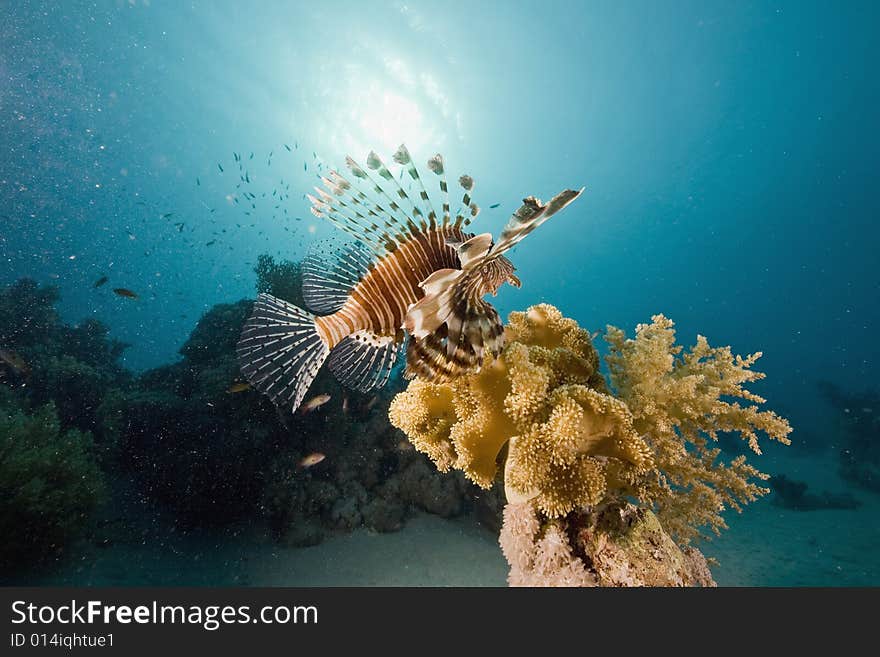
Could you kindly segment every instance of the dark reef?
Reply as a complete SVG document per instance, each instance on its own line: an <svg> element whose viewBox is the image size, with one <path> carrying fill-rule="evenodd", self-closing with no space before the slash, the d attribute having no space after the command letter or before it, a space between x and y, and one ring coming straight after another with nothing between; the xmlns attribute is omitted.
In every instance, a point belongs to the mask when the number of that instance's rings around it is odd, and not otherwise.
<svg viewBox="0 0 880 657"><path fill-rule="evenodd" d="M860 487L875 492L880 492L880 393L871 389L860 393L846 392L831 382L821 382L819 386L821 394L836 411L843 441L839 454L839 466L841 477Z"/></svg>
<svg viewBox="0 0 880 657"><path fill-rule="evenodd" d="M365 527L381 532L398 530L415 508L449 518L472 509L494 531L500 523L500 502L467 482L460 474L441 474L387 421L387 405L401 384L397 376L377 394L365 395L342 388L327 371L321 371L309 394L329 393L330 401L307 415L275 408L265 396L243 386L234 348L253 301L214 305L199 321L180 350L181 360L134 376L117 363L126 345L109 338L107 328L93 319L76 326L62 324L55 309L58 291L24 279L0 291L0 422L4 449L0 473L0 514L6 527L18 527L17 541L5 541L3 563L11 567L49 555L59 555L78 536L97 544L108 544L107 526L115 527L114 540L126 540L122 514L155 509L181 531L258 520L284 545L313 545L332 532ZM257 289L302 305L300 265L263 256L256 265ZM297 467L303 457L317 451L327 458L311 468Z"/></svg>
<svg viewBox="0 0 880 657"><path fill-rule="evenodd" d="M773 499L774 503L785 508L798 511L829 510L837 509L842 510L852 510L860 507L861 503L849 493L834 494L824 490L821 495L806 492L809 486L804 482L790 479L784 474L771 476L768 483L771 489L775 494Z"/></svg>

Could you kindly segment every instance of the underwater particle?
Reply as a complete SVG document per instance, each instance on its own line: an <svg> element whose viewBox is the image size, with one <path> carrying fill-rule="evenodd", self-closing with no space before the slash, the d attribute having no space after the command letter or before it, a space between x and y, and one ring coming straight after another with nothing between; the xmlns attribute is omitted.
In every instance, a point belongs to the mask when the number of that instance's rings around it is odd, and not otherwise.
<svg viewBox="0 0 880 657"><path fill-rule="evenodd" d="M137 299L140 297L136 293L129 289L125 288L114 288L113 291L116 295L127 298L133 299Z"/></svg>
<svg viewBox="0 0 880 657"><path fill-rule="evenodd" d="M329 401L332 397L328 394L324 393L325 394L320 394L308 400L301 405L298 410L302 414L307 414L315 410Z"/></svg>
<svg viewBox="0 0 880 657"><path fill-rule="evenodd" d="M297 470L307 469L323 461L326 457L323 453L317 452L313 452L301 459L297 465Z"/></svg>
<svg viewBox="0 0 880 657"><path fill-rule="evenodd" d="M108 282L109 278L108 276L104 275L102 275L93 285L94 288L98 288L102 286Z"/></svg>
<svg viewBox="0 0 880 657"><path fill-rule="evenodd" d="M225 391L229 394L240 393L251 389L251 385L246 382L236 382Z"/></svg>
<svg viewBox="0 0 880 657"><path fill-rule="evenodd" d="M178 232L182 232L185 225L185 223L183 222L177 222L173 225L178 228Z"/></svg>

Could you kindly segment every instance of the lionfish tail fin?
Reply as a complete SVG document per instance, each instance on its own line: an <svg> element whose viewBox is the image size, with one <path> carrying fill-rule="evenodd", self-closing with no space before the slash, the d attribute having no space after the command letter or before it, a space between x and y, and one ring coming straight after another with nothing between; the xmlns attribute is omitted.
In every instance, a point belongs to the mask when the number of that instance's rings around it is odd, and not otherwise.
<svg viewBox="0 0 880 657"><path fill-rule="evenodd" d="M421 284L426 295L408 309L404 325L411 337L407 347L406 377L441 382L480 370L486 355L497 356L503 347L504 334L501 319L492 305L482 299L481 274L477 269L470 268L465 270L446 269L436 271Z"/></svg>
<svg viewBox="0 0 880 657"><path fill-rule="evenodd" d="M276 405L288 407L295 411L301 405L307 391L328 355L329 349L318 333L314 315L269 294L260 294L254 306L252 314L245 324L236 350L242 372L254 388L270 397Z"/></svg>

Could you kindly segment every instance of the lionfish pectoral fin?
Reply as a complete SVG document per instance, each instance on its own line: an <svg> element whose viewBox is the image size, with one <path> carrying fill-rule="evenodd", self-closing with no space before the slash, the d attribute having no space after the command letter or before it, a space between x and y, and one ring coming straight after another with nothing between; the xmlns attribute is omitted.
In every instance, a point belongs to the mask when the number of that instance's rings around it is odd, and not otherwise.
<svg viewBox="0 0 880 657"><path fill-rule="evenodd" d="M294 409L298 408L328 354L328 348L316 330L315 316L295 306L268 294L259 294L251 315L245 324L236 349L242 372L254 388L270 397L276 405L284 405Z"/></svg>
<svg viewBox="0 0 880 657"><path fill-rule="evenodd" d="M380 336L363 329L345 338L329 353L328 366L338 380L344 385L364 393L383 387L390 377L391 371L396 361L400 346L394 336Z"/></svg>
<svg viewBox="0 0 880 657"><path fill-rule="evenodd" d="M456 282L461 278L463 271L455 269L441 269L434 272L420 284L425 293L423 297L408 308L404 320L404 328L415 338L423 337L436 331L444 322L450 311L452 295Z"/></svg>
<svg viewBox="0 0 880 657"><path fill-rule="evenodd" d="M518 210L514 212L501 234L496 244L491 248L490 257L497 257L513 247L539 226L579 197L584 189L576 190L567 189L554 196L547 204L543 204L539 199L531 196L524 199L523 204Z"/></svg>
<svg viewBox="0 0 880 657"><path fill-rule="evenodd" d="M486 353L497 355L503 345L503 325L495 309L480 296L477 271L446 270L455 274L435 272L425 283L426 295L408 310L405 326L412 336L407 348L407 375L411 378L415 376L428 380L441 381L479 370Z"/></svg>
<svg viewBox="0 0 880 657"><path fill-rule="evenodd" d="M472 266L489 253L493 243L493 239L491 233L484 233L472 237L464 242L457 242L447 241L448 245L456 249L461 265L462 269L467 269Z"/></svg>

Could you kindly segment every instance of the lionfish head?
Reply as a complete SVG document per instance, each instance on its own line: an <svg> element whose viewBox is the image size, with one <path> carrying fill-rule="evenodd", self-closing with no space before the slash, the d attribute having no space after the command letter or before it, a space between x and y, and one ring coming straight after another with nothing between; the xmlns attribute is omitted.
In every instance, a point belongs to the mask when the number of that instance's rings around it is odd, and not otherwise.
<svg viewBox="0 0 880 657"><path fill-rule="evenodd" d="M479 265L477 271L480 283L480 294L483 295L489 293L496 295L499 287L506 282L517 288L521 287L521 282L514 273L515 268L511 261L502 255L488 260Z"/></svg>

